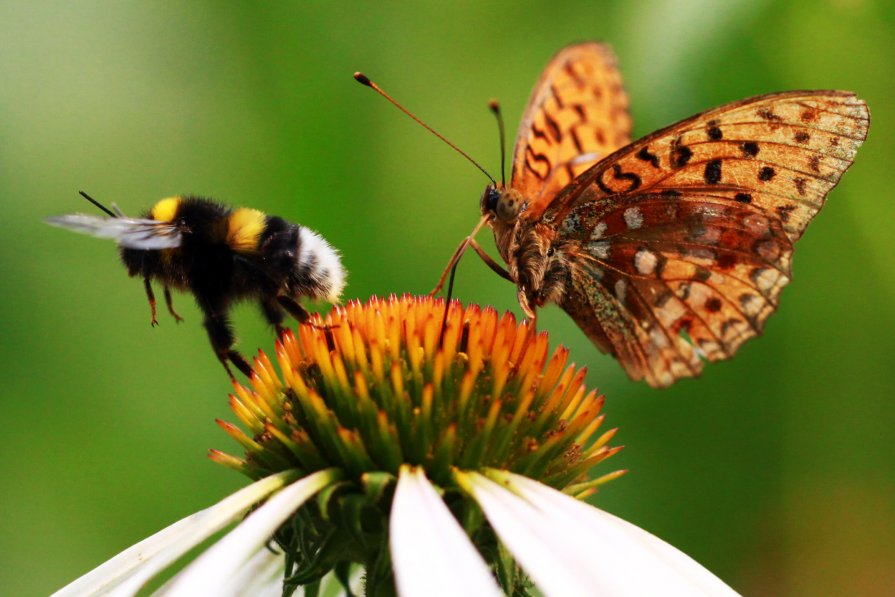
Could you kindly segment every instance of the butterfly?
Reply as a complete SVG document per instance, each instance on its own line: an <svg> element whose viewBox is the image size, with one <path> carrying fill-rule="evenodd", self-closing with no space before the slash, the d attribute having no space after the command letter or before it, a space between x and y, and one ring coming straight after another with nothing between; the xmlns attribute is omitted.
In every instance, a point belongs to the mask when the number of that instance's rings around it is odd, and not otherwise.
<svg viewBox="0 0 895 597"><path fill-rule="evenodd" d="M630 142L631 119L615 56L606 44L584 43L563 48L548 64L533 90L516 138L509 184L489 183L481 199L482 224L491 228L506 269L491 260L470 235L460 246L446 273L469 245L499 273L516 284L522 311L534 319L536 308L555 302L569 315L600 350L615 357L632 380L644 380L653 387L667 387L680 378L700 375L704 362L731 358L745 341L760 334L768 317L776 310L781 289L790 281L793 246L854 158L869 129L868 105L849 91L791 91L758 96L717 107Z"/></svg>

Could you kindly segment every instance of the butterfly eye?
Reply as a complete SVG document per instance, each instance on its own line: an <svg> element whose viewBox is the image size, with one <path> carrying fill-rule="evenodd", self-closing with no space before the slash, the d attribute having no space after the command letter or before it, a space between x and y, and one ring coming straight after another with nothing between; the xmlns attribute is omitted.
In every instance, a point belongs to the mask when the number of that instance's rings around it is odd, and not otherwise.
<svg viewBox="0 0 895 597"><path fill-rule="evenodd" d="M490 185L486 191L485 204L486 209L491 212L495 211L501 196L500 192L493 188Z"/></svg>

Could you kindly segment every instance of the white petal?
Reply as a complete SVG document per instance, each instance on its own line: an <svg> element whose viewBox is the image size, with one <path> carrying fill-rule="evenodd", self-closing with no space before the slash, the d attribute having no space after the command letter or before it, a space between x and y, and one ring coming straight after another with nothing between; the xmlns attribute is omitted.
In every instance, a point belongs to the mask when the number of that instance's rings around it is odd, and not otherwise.
<svg viewBox="0 0 895 597"><path fill-rule="evenodd" d="M474 472L464 476L469 480L468 487L502 541L543 592L553 596L598 595L613 596L668 595L737 595L733 590L689 557L656 537L631 524L551 488L524 477L507 473L499 473L502 485Z"/></svg>
<svg viewBox="0 0 895 597"><path fill-rule="evenodd" d="M250 507L295 478L295 472L287 471L260 480L236 492L215 505L180 520L129 548L55 593L54 597L93 595L110 591L114 594L127 595L135 594L145 583L185 553L225 526L238 519Z"/></svg>
<svg viewBox="0 0 895 597"><path fill-rule="evenodd" d="M233 530L184 569L168 586L166 592L173 595L242 595L242 588L232 582L234 576L258 550L264 547L279 527L308 499L335 480L336 476L332 470L323 470L312 474L291 484L276 494L250 515Z"/></svg>
<svg viewBox="0 0 895 597"><path fill-rule="evenodd" d="M390 527L390 548L398 593L403 597L430 596L492 596L501 594L486 564L465 533L425 476L422 469L402 466L392 505Z"/></svg>
<svg viewBox="0 0 895 597"><path fill-rule="evenodd" d="M280 597L282 593L285 568L284 555L280 553L275 553L263 546L231 579L231 583L235 586L241 588L242 594L257 597ZM300 596L301 591L295 593Z"/></svg>

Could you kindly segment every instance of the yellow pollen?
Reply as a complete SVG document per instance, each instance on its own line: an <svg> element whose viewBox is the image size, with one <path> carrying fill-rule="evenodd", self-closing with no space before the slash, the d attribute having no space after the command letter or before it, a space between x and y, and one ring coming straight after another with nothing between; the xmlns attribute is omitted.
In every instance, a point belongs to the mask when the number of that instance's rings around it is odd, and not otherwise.
<svg viewBox="0 0 895 597"><path fill-rule="evenodd" d="M259 238L265 226L266 217L263 212L248 208L238 208L231 213L228 220L227 244L236 252L251 252L257 250Z"/></svg>
<svg viewBox="0 0 895 597"><path fill-rule="evenodd" d="M180 197L170 197L158 201L152 208L150 213L153 220L165 222L170 222L174 220L176 216L182 201Z"/></svg>

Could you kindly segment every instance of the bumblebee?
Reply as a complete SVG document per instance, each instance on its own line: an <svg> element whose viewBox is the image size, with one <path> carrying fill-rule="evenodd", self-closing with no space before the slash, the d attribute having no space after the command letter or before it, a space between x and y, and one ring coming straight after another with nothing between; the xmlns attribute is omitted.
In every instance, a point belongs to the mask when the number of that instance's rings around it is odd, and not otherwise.
<svg viewBox="0 0 895 597"><path fill-rule="evenodd" d="M158 325L152 281L162 284L167 310L178 323L183 320L173 307L171 289L191 293L204 315L204 325L215 353L230 376L234 378L229 361L249 377L251 368L247 360L233 348L235 339L227 312L235 302L248 299L257 301L265 318L280 334L286 313L303 323L309 322L310 314L298 301L303 297L337 303L345 284L345 274L338 252L319 235L307 228L250 208L230 208L211 199L192 196L178 196L160 200L140 218L126 218L113 203L113 212L81 191L82 196L104 211L109 217L74 214L46 219L49 224L97 237L114 239L119 247L121 259L132 277L142 277L151 312L151 326Z"/></svg>

